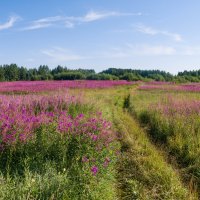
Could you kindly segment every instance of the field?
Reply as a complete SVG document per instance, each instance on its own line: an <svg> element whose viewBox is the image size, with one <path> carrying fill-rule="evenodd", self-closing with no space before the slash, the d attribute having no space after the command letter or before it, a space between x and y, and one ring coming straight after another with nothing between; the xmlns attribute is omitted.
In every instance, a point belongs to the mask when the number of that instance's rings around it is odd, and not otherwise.
<svg viewBox="0 0 200 200"><path fill-rule="evenodd" d="M141 82L111 81L46 81L23 82L0 82L0 199L31 200L35 199L98 200L117 200L123 199L127 200L140 199L180 200L199 199L200 191L200 92L200 84L179 84L160 82L145 83Z"/></svg>

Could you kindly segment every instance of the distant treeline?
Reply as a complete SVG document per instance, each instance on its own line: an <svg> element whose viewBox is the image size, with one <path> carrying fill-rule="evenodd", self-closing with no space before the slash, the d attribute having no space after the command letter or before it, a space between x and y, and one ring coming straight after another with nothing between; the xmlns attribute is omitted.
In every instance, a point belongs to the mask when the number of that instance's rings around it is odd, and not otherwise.
<svg viewBox="0 0 200 200"><path fill-rule="evenodd" d="M0 65L0 81L22 81L29 80L33 81L38 80L118 80L137 81L141 80L142 81L163 81L178 82L182 83L187 82L200 82L200 70L194 71L188 71L180 72L175 76L167 72L158 70L142 70L124 69L110 68L99 73L97 73L92 69L70 69L66 67L58 66L51 70L47 65L42 65L38 68L34 68L30 69L24 67L20 67L15 64L11 64L9 65Z"/></svg>

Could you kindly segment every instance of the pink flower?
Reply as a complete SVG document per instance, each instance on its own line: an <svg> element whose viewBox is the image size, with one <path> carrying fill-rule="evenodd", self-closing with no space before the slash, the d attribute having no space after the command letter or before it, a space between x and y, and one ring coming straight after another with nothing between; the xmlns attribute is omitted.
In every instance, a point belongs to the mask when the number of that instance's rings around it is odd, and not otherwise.
<svg viewBox="0 0 200 200"><path fill-rule="evenodd" d="M92 135L92 140L95 141L99 138L98 137L97 135Z"/></svg>
<svg viewBox="0 0 200 200"><path fill-rule="evenodd" d="M98 171L98 167L97 166L93 166L91 169L92 174L93 174L95 177Z"/></svg>

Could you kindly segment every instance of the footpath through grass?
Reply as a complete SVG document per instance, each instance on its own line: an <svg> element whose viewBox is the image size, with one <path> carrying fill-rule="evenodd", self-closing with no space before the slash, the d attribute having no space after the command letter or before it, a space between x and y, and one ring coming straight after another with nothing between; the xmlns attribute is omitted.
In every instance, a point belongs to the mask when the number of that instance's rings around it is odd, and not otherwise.
<svg viewBox="0 0 200 200"><path fill-rule="evenodd" d="M190 194L189 190L183 185L178 174L169 163L165 162L165 156L163 156L161 151L156 148L149 139L147 134L127 111L127 110L122 108L128 103L124 102L125 98L127 101L128 94L133 93L134 95L134 89L129 86L113 90L113 89L90 91L86 92L86 95L90 101L93 101L96 106L103 108L103 112L113 123L116 131L120 134L121 138L119 140L121 144L121 153L119 156L116 175L118 199L125 199L129 200L136 199L163 199L170 200L174 199L178 200L197 199L194 194Z"/></svg>
<svg viewBox="0 0 200 200"><path fill-rule="evenodd" d="M148 128L148 133L154 143L164 149L169 160L171 164L177 168L182 179L192 193L196 193L200 194L200 161L199 157L200 153L200 128L199 123L200 97L199 93L193 92L177 92L169 91L166 93L162 91L138 91L136 95L132 99L132 106L131 110L140 121L144 125Z"/></svg>

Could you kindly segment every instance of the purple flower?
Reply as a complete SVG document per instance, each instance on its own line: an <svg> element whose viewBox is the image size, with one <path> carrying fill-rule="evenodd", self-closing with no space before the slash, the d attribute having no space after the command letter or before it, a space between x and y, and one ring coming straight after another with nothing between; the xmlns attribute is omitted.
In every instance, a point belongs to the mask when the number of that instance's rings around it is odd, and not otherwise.
<svg viewBox="0 0 200 200"><path fill-rule="evenodd" d="M95 177L98 171L98 167L97 166L93 166L91 169L92 174L93 174Z"/></svg>
<svg viewBox="0 0 200 200"><path fill-rule="evenodd" d="M92 135L92 140L95 141L99 138L98 137L97 135Z"/></svg>
<svg viewBox="0 0 200 200"><path fill-rule="evenodd" d="M80 115L79 113L79 118L83 118L84 116L85 115L81 113Z"/></svg>

